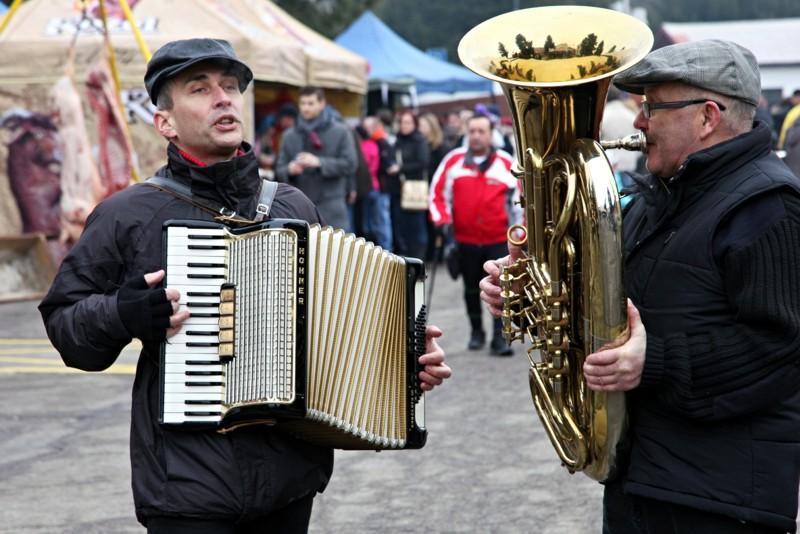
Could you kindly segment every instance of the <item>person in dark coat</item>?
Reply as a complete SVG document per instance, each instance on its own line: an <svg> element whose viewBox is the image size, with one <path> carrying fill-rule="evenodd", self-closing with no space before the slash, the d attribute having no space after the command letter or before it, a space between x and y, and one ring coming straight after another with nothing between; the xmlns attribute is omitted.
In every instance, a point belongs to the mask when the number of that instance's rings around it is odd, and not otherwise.
<svg viewBox="0 0 800 534"><path fill-rule="evenodd" d="M627 391L629 412L629 450L621 460L618 476L606 482L604 500L604 533L763 533L796 532L800 471L800 182L771 150L771 132L765 124L753 121L761 90L758 65L752 52L730 41L710 40L683 43L658 49L613 80L620 89L647 97L633 125L647 135L649 179L641 184L624 217L625 286L628 296L629 339L621 345L587 355L583 369L588 387L596 391ZM496 314L502 305L497 284L498 265L486 263L489 276L482 281L483 297Z"/></svg>
<svg viewBox="0 0 800 534"><path fill-rule="evenodd" d="M324 489L332 473L334 451L289 437L266 426L250 426L223 435L213 430L176 430L159 424L159 350L162 342L180 331L189 314L178 290L159 286L165 275L162 253L162 224L169 219L215 220L220 211L207 206L218 206L227 214L255 220L263 184L251 146L243 142L242 93L253 77L249 68L239 60L228 42L206 38L169 42L152 55L144 81L152 102L159 108L154 117L155 128L169 141L166 165L156 173L163 183L151 180L128 187L99 204L88 219L83 235L63 262L47 296L39 306L49 338L68 366L88 371L102 371L112 365L124 347L137 337L142 344L132 395L130 450L133 493L137 519L152 533L307 532L314 495ZM278 184L269 216L320 222L319 213L307 197L293 186ZM441 331L429 326L427 354L420 358L426 369L419 377L427 390L450 374L434 339ZM174 194L172 188L184 187L191 198Z"/></svg>
<svg viewBox="0 0 800 534"><path fill-rule="evenodd" d="M395 163L387 171L390 176L389 182L394 248L396 254L417 258L424 259L427 245L427 210L405 210L401 205L401 189L403 180L430 180L427 175L430 153L428 142L418 129L417 117L410 111L405 111L399 115L399 127L394 146Z"/></svg>
<svg viewBox="0 0 800 534"><path fill-rule="evenodd" d="M355 200L354 176L358 165L356 147L352 133L346 125L337 119L332 109L328 106L322 89L308 86L301 89L299 104L300 116L295 126L284 133L276 164L275 173L277 180L290 183L307 195L317 207L328 225L350 231L348 203Z"/></svg>

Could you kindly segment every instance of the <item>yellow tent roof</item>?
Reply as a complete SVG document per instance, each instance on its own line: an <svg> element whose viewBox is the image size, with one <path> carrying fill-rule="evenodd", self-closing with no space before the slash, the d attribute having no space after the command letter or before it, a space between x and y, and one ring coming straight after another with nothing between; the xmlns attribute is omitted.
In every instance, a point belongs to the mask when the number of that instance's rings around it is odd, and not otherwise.
<svg viewBox="0 0 800 534"><path fill-rule="evenodd" d="M133 12L144 39L153 51L168 41L196 37L210 37L230 40L240 58L250 66L257 80L284 83L297 86L310 84L362 93L366 92L367 78L366 61L308 29L267 0L141 0L133 5ZM30 0L21 6L0 38L0 78L6 83L50 83L63 74L69 47L80 28L76 43L76 71L80 73L99 59L102 48L102 22L96 18L82 19L76 2L68 0ZM109 22L112 40L124 85L141 85L146 65L126 21L109 17Z"/></svg>
<svg viewBox="0 0 800 534"><path fill-rule="evenodd" d="M269 0L215 0L219 4L227 4L246 14L260 29L271 35L279 36L282 42L289 42L302 46L305 53L308 84L324 87L343 87L353 92L363 93L366 91L369 66L366 59L305 26Z"/></svg>

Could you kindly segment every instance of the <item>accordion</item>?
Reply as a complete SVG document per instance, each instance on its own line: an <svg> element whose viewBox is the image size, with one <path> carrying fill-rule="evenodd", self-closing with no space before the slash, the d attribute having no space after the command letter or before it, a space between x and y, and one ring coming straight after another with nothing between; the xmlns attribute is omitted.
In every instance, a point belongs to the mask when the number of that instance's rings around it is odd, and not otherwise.
<svg viewBox="0 0 800 534"><path fill-rule="evenodd" d="M348 449L389 449L420 448L425 444L424 395L419 383L419 357L425 350L424 265L420 260L400 257L354 235L296 220L280 219L240 228L204 221L171 220L164 223L162 244L166 269L165 286L180 290L180 302L191 313L179 332L160 345L160 422L165 425L190 428L213 428L225 433L241 426L267 424L319 445Z"/></svg>

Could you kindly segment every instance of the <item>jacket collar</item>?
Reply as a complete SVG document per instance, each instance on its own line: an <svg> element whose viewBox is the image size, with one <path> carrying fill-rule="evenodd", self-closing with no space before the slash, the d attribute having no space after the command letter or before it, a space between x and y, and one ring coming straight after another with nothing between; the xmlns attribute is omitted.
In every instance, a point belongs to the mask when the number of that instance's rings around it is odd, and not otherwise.
<svg viewBox="0 0 800 534"><path fill-rule="evenodd" d="M686 161L682 164L675 176L665 181L669 185L680 183L692 189L708 190L715 183L719 176L727 174L733 170L740 167L747 162L765 156L771 149L771 134L767 125L762 122L755 122L753 129L738 136L700 151L690 154Z"/></svg>
<svg viewBox="0 0 800 534"><path fill-rule="evenodd" d="M221 203L226 207L245 216L253 216L262 180L259 175L257 160L250 145L243 143L239 153L243 154L231 159L206 166L199 162L193 162L183 156L177 146L171 143L168 147L168 166L173 178L189 184L194 195Z"/></svg>

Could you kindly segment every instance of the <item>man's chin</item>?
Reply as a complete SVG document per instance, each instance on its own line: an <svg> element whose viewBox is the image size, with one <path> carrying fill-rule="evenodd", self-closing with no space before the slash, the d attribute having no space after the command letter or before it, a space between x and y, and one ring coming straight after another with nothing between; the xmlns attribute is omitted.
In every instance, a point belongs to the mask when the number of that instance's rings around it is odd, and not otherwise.
<svg viewBox="0 0 800 534"><path fill-rule="evenodd" d="M223 134L216 136L215 143L218 147L225 149L238 149L243 142L243 135L239 132L231 132Z"/></svg>

